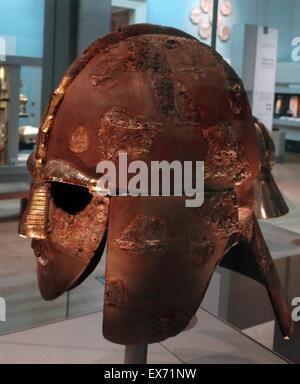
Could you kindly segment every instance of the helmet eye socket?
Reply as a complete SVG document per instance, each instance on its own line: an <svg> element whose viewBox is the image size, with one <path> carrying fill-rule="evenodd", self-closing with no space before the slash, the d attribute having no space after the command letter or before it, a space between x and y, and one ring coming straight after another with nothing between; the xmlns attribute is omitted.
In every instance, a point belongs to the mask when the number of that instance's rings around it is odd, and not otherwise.
<svg viewBox="0 0 300 384"><path fill-rule="evenodd" d="M92 200L92 196L87 188L82 187L63 183L53 182L51 185L51 195L56 206L58 208L66 212L71 215L75 215L80 212L84 210Z"/></svg>

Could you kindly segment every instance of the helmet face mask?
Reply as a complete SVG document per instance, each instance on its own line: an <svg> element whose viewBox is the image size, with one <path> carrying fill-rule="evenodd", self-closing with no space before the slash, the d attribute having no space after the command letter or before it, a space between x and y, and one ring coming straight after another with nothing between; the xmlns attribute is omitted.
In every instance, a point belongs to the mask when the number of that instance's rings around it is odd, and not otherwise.
<svg viewBox="0 0 300 384"><path fill-rule="evenodd" d="M116 343L130 345L140 345L146 343L155 343L176 335L186 328L201 304L216 266L236 241L238 230L238 210L235 193L231 192L206 193L204 205L200 208L185 208L184 197L143 197L139 198L127 197L113 197L111 206L106 275L106 284L103 333L106 338Z"/></svg>
<svg viewBox="0 0 300 384"><path fill-rule="evenodd" d="M81 283L91 272L101 257L108 230L108 246L104 319L104 335L108 339L121 344L145 344L159 341L177 334L186 327L201 303L215 268L227 252L239 242L241 236L253 227L253 221L241 224L239 210L242 199L237 190L252 184L259 172L259 153L251 110L241 81L223 59L211 49L189 36L174 29L145 25L129 26L115 34L108 35L91 46L82 58L72 65L53 97L40 131L38 148L29 165L33 175L31 200L20 226L20 234L33 238L33 247L38 260L38 276L41 292L45 299L52 300ZM97 195L97 164L102 161L113 161L118 172L117 155L121 151L128 155L128 161L142 160L149 168L153 161L205 161L205 197L203 206L198 208L185 208L185 196L155 197L110 197ZM117 179L115 190L128 188ZM248 206L253 206L253 196Z"/></svg>
<svg viewBox="0 0 300 384"><path fill-rule="evenodd" d="M69 184L51 182L49 185L50 192L48 217L47 222L47 239L33 240L32 244L38 264L38 272L40 289L43 296L46 300L52 300L58 297L63 293L75 287L85 274L86 278L97 265L102 255L104 247L102 242L105 242L109 207L109 199L99 196L90 194L87 188L76 186Z"/></svg>

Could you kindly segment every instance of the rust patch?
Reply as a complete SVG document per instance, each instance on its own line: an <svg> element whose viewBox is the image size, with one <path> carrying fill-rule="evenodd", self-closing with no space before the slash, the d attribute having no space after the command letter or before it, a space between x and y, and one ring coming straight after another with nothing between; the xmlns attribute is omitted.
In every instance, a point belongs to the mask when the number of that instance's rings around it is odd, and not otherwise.
<svg viewBox="0 0 300 384"><path fill-rule="evenodd" d="M206 138L208 145L208 153L205 162L205 180L209 183L216 183L222 186L225 182L231 185L232 187L237 184L248 178L251 174L250 166L246 160L244 151L239 142L233 127L227 123L219 126L214 126L204 131L204 137Z"/></svg>
<svg viewBox="0 0 300 384"><path fill-rule="evenodd" d="M106 305L110 307L122 308L126 308L129 304L129 296L124 283L120 280L115 280L117 281L108 281L106 284L105 294L105 298L104 300Z"/></svg>
<svg viewBox="0 0 300 384"><path fill-rule="evenodd" d="M158 109L163 116L168 117L177 117L177 113L175 103L174 86L174 82L170 65L167 57L162 51L159 37L151 38L151 40L145 37L146 38L137 38L132 41L129 47L130 54L124 64L125 68L141 72L147 72L149 77L152 89L157 105ZM155 46L157 42L159 46Z"/></svg>
<svg viewBox="0 0 300 384"><path fill-rule="evenodd" d="M238 83L236 83L230 87L229 90L229 97L231 108L234 114L236 115L240 115L242 110L242 108L244 101L244 91L242 90L242 86Z"/></svg>
<svg viewBox="0 0 300 384"><path fill-rule="evenodd" d="M105 232L108 218L109 202L109 198L102 198L97 196L93 198L89 205L82 211L75 215L71 215L56 206L51 198L49 214L48 238L46 241L36 242L33 243L36 256L44 260L48 260L54 257L58 251L64 254L88 260L93 253L97 250Z"/></svg>
<svg viewBox="0 0 300 384"><path fill-rule="evenodd" d="M121 75L122 75L123 71L122 63L120 59L113 55L108 53L108 54L102 57L98 61L94 66L89 77L90 77L91 85L99 90L105 91L110 89L115 86L118 82Z"/></svg>
<svg viewBox="0 0 300 384"><path fill-rule="evenodd" d="M200 109L194 101L189 92L186 86L183 82L177 82L176 91L176 106L181 119L192 123L197 123L199 124L204 117L204 113Z"/></svg>
<svg viewBox="0 0 300 384"><path fill-rule="evenodd" d="M238 209L235 192L233 191L224 192L216 193L206 200L206 202L201 213L203 215L206 217L206 221L208 225L215 225L219 231L224 231L227 237L228 236L239 232L238 215Z"/></svg>
<svg viewBox="0 0 300 384"><path fill-rule="evenodd" d="M169 246L169 241L167 229L167 224L165 220L161 218L153 216L139 215L132 220L122 233L119 239L115 240L115 245L125 251L135 254L145 255L165 251Z"/></svg>
<svg viewBox="0 0 300 384"><path fill-rule="evenodd" d="M147 155L150 151L154 137L161 131L161 124L151 122L136 116L131 116L123 109L114 108L105 114L101 121L101 124L98 135L98 143L101 155L107 160L116 160L120 151L125 151L132 160L138 159L142 156Z"/></svg>
<svg viewBox="0 0 300 384"><path fill-rule="evenodd" d="M182 43L178 40L180 39L171 38L173 39L168 39L165 43L165 47L168 49L177 49L182 47Z"/></svg>
<svg viewBox="0 0 300 384"><path fill-rule="evenodd" d="M211 259L213 255L215 248L215 247L214 243L210 240L206 238L200 238L198 239L194 239L189 242L187 255L191 259L192 259L195 264L200 267L203 267L207 265Z"/></svg>
<svg viewBox="0 0 300 384"><path fill-rule="evenodd" d="M181 312L182 313L177 313L169 315L163 315L158 317L154 317L150 320L152 328L155 334L158 335L164 339L168 338L176 334L187 326L190 320L188 316Z"/></svg>

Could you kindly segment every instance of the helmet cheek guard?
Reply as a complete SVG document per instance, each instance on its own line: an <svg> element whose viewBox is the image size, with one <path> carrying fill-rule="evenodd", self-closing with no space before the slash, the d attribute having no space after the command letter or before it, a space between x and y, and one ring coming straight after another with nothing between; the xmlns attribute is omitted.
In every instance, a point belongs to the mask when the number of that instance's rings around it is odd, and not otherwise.
<svg viewBox="0 0 300 384"><path fill-rule="evenodd" d="M139 198L121 197L112 198L108 244L104 317L104 336L113 342L130 345L138 345L146 343L155 343L176 335L188 326L191 319L197 311L203 299L215 269L235 237L238 226L238 210L234 192L220 192L205 195L205 204L200 208L185 208L185 197L143 197ZM217 206L222 207L225 200L227 205L223 212L217 214Z"/></svg>
<svg viewBox="0 0 300 384"><path fill-rule="evenodd" d="M234 247L244 241L252 248L251 259L260 269L285 337L291 334L291 320L275 268L253 213L255 197L253 184L259 175L261 161L259 151L258 138L247 97L241 81L227 63L212 49L184 33L174 29L148 25L137 25L128 27L98 40L68 70L59 88L55 91L40 130L37 152L29 159L28 165L33 177L30 202L20 225L20 234L33 239L33 247L38 263L38 279L43 298L51 300L76 287L93 271L102 254L107 238L108 244L104 314L104 334L107 339L120 344L147 344L161 341L182 331L188 324L200 306L216 267ZM111 161L120 172L117 157L120 152L128 154L128 161L143 161L148 167L154 162L166 161L171 162L201 161L205 163L205 186L204 203L201 207L185 208L186 197L177 195L151 197L105 196L99 194L97 168L100 161ZM119 178L113 188L119 192L128 186Z"/></svg>

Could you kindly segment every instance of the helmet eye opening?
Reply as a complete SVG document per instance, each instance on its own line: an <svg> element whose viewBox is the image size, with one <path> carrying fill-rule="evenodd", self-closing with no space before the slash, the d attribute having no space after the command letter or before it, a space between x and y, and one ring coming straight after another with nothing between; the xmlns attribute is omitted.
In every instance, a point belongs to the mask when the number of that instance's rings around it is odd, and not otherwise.
<svg viewBox="0 0 300 384"><path fill-rule="evenodd" d="M92 199L92 196L87 188L68 184L55 182L51 182L51 195L53 199L55 206L60 209L64 211L70 215L75 215L79 213L85 209L90 203Z"/></svg>

